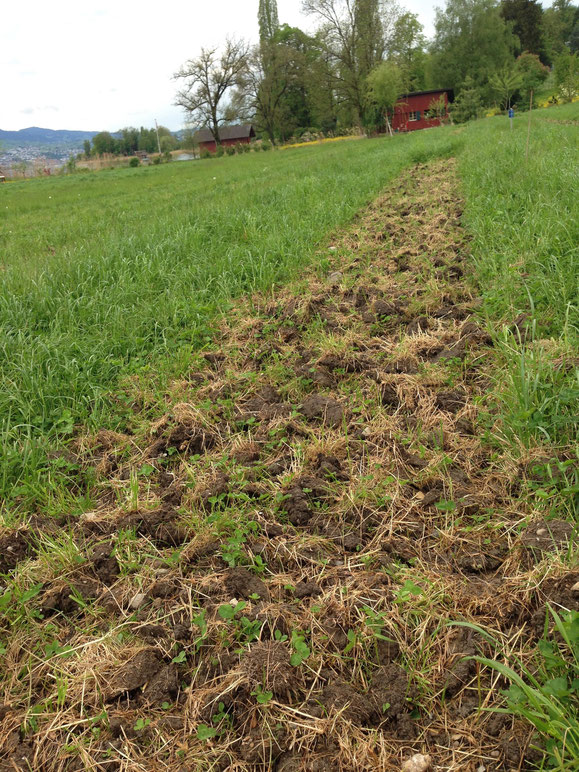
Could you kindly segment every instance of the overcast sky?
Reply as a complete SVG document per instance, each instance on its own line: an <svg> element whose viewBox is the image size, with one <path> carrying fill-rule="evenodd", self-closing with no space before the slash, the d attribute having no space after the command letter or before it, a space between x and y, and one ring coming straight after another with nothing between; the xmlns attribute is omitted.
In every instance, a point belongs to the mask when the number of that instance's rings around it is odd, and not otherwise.
<svg viewBox="0 0 579 772"><path fill-rule="evenodd" d="M181 128L184 122L183 110L173 106L177 84L170 78L183 62L197 54L201 46L219 43L229 34L257 41L257 11L259 0L192 0L166 3L147 0L93 0L84 3L77 0L29 0L3 4L1 16L3 34L0 44L0 129L15 130L31 126L55 129L115 131L127 125L152 126L154 119L173 130ZM428 36L433 32L434 5L445 5L440 0L400 0L401 5L418 15ZM278 0L280 22L308 30L313 22L300 14L301 0Z"/></svg>

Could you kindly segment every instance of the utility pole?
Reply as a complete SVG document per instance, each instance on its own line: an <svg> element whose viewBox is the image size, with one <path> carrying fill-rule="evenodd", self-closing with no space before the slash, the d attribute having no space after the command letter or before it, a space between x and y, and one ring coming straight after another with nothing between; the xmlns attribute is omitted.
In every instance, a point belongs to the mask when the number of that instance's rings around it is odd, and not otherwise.
<svg viewBox="0 0 579 772"><path fill-rule="evenodd" d="M155 118L155 124L157 139L159 156L161 153L161 148L159 134L157 121Z"/></svg>

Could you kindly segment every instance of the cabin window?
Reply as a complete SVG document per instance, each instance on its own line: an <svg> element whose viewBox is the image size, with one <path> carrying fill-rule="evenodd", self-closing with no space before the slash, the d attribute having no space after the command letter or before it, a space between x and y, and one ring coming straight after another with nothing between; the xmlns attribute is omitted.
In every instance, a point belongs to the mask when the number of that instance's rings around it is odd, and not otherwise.
<svg viewBox="0 0 579 772"><path fill-rule="evenodd" d="M409 121L416 121L420 120L420 112L418 111L413 111L409 113Z"/></svg>

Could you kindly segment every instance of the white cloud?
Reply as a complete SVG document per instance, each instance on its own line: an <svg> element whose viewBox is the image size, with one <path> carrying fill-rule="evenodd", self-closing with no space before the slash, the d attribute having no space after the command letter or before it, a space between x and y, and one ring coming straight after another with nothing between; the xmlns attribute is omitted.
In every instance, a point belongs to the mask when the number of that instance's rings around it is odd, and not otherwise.
<svg viewBox="0 0 579 772"><path fill-rule="evenodd" d="M230 35L257 40L257 0L220 0L218 4L195 0L165 6L151 0L92 0L90 8L73 0L56 0L49 4L42 0L31 0L24 15L19 4L6 4L2 11L2 27L5 32L0 49L0 106L0 128L11 130L23 128L22 116L33 114L35 124L43 127L91 130L115 130L126 125L152 125L155 118L172 129L179 129L184 123L183 111L173 105L177 86L171 77L184 61L196 55L201 46L218 43ZM300 15L301 0L278 0L280 21L310 30L312 21ZM432 5L422 0L401 0L412 12L418 12L424 24L431 25ZM31 103L46 106L30 108Z"/></svg>

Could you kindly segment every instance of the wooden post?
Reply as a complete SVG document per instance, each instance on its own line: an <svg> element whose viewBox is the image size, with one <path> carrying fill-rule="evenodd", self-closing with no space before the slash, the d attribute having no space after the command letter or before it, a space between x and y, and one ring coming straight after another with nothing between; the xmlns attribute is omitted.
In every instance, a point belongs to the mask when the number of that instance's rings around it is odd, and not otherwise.
<svg viewBox="0 0 579 772"><path fill-rule="evenodd" d="M161 147L160 143L158 127L157 121L155 118L155 126L157 139L158 149L159 155L161 155Z"/></svg>
<svg viewBox="0 0 579 772"><path fill-rule="evenodd" d="M526 149L525 162L528 163L529 144L531 124L531 116L533 96L533 90L531 90L530 95L529 115L528 122L528 128L526 144Z"/></svg>

